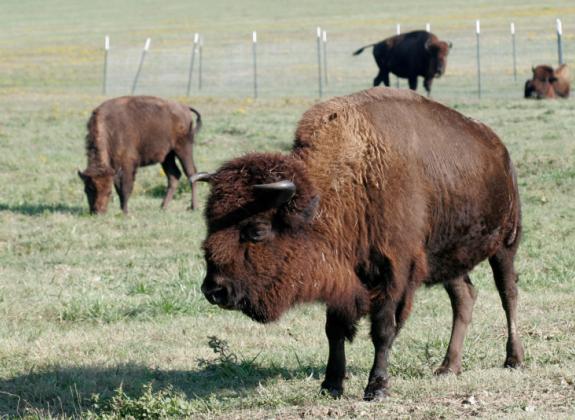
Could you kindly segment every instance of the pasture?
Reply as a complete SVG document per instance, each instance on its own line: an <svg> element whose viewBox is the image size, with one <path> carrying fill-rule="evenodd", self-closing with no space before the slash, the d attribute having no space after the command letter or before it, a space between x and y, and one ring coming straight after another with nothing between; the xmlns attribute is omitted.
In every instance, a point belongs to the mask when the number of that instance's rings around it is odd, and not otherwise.
<svg viewBox="0 0 575 420"><path fill-rule="evenodd" d="M374 8L373 2L295 2L290 9L255 0L208 2L199 10L180 0L164 5L137 1L85 3L55 0L47 8L28 0L6 0L0 20L5 36L0 37L0 372L0 416L69 417L182 416L240 418L360 417L519 416L573 418L575 407L575 101L526 101L521 98L522 84L532 64L557 61L552 29L556 16L564 18L566 62L575 58L575 8L568 2L498 1L403 2L389 11ZM169 95L201 110L205 125L196 142L195 159L199 170L213 170L226 160L249 151L289 151L300 114L315 102L314 31L318 24L334 29L333 81L325 95L342 94L369 87L376 69L369 51L352 59L352 50L392 34L398 20L414 29L432 21L432 31L453 39L454 46L445 78L435 81L434 98L490 125L506 143L517 169L523 208L524 238L515 264L520 276L519 330L526 350L525 368L512 371L503 369L506 336L505 317L487 264L482 264L470 275L480 292L465 346L462 375L435 378L432 371L441 363L449 339L451 312L448 296L442 288L419 289L412 314L395 343L391 355L392 395L381 404L361 401L373 354L367 322L362 321L356 341L347 347L349 376L344 397L338 401L318 394L327 358L323 306L308 305L295 308L276 324L261 326L241 315L209 305L199 290L205 271L200 245L206 230L201 213L187 211L190 191L184 182L167 212L159 209L166 182L159 165L139 170L128 216L122 216L116 196L104 217L90 217L77 169L85 166L84 143L85 125L92 109L106 98L101 95L102 40L105 33L124 45L139 45L148 35L167 51L188 49L191 33L199 31L228 49L206 54L206 88L189 98L177 97L186 81L143 76L142 93ZM531 28L530 37L521 40L520 79L514 84L508 65L509 56L502 53L487 57L486 95L480 102L474 97L473 20L485 18L486 44L501 52L508 41L506 30L510 18ZM263 55L262 99L250 100L249 73L220 72L226 65L226 51L237 51L237 38L254 30L268 31L269 51ZM122 66L112 60L111 94L125 94ZM274 50L282 63L290 55L293 67L283 70L273 64ZM157 76L171 66L157 56ZM208 187L200 184L200 198L205 199ZM539 38L543 25L549 25L549 32ZM527 49L531 38L539 49ZM125 60L136 68L137 58Z"/></svg>

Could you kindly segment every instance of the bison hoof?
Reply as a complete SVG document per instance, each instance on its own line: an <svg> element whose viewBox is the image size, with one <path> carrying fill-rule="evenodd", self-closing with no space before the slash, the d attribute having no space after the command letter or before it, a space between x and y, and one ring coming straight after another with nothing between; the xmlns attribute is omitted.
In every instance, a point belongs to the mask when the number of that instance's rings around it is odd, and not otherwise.
<svg viewBox="0 0 575 420"><path fill-rule="evenodd" d="M370 381L364 392L364 401L380 401L384 399L389 395L388 386L388 380L383 378L377 378Z"/></svg>
<svg viewBox="0 0 575 420"><path fill-rule="evenodd" d="M343 386L329 383L327 383L324 381L321 386L321 390L320 392L324 395L328 395L335 399L336 399L340 398L343 394Z"/></svg>
<svg viewBox="0 0 575 420"><path fill-rule="evenodd" d="M434 375L437 376L452 374L458 375L462 372L460 368L453 368L448 366L444 366L442 365L434 371Z"/></svg>
<svg viewBox="0 0 575 420"><path fill-rule="evenodd" d="M511 368L515 369L516 368L520 368L522 365L522 360L519 358L514 356L510 356L508 357L507 357L505 362L504 365L505 368Z"/></svg>
<svg viewBox="0 0 575 420"><path fill-rule="evenodd" d="M505 368L518 368L522 366L524 357L524 351L521 343L516 342L512 342L507 344L507 356L504 365Z"/></svg>

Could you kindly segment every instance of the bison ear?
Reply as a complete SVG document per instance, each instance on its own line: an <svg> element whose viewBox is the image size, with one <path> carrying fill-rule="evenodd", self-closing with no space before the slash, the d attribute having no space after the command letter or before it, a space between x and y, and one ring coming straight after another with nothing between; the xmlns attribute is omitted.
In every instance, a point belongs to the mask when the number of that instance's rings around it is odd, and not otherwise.
<svg viewBox="0 0 575 420"><path fill-rule="evenodd" d="M272 207L278 207L287 202L296 194L296 186L292 181L286 180L264 184L258 184L253 186L254 191L259 194L265 199L269 201Z"/></svg>

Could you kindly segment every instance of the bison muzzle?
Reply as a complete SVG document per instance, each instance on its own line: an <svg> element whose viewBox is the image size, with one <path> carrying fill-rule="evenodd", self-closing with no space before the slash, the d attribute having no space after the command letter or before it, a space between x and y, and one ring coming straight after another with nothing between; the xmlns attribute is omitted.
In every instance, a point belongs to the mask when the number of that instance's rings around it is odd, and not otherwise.
<svg viewBox="0 0 575 420"><path fill-rule="evenodd" d="M272 322L297 303L320 301L327 306L326 334L329 342L329 355L322 389L335 396L341 396L346 373L345 340L353 340L359 318L369 315L375 355L364 397L369 400L385 397L389 387L388 356L393 342L411 312L415 290L421 285L444 284L453 308L453 330L444 361L435 373L460 372L462 346L477 294L468 274L479 263L488 258L508 321L507 367L520 366L524 352L516 329L517 279L513 264L521 232L520 203L514 170L507 150L492 129L411 91L376 88L312 106L299 122L291 154L252 153L226 163L215 173L196 176L212 185L205 213L208 231L203 246L207 271L201 290L209 301L223 308L239 310L260 323Z"/></svg>

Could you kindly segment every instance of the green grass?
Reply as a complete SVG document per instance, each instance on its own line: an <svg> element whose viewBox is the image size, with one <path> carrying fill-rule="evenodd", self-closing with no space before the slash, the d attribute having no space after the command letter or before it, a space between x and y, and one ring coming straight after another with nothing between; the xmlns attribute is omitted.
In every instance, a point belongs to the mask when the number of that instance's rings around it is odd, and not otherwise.
<svg viewBox="0 0 575 420"><path fill-rule="evenodd" d="M9 35L0 40L0 153L0 415L84 417L227 417L397 417L522 416L572 418L575 413L575 186L575 101L520 101L520 86L493 78L485 99L477 102L468 92L473 81L472 40L462 28L479 15L487 28L505 27L508 15L539 30L545 21L562 15L567 29L575 14L568 2L557 2L552 8L537 2L513 2L503 8L493 1L426 4L399 3L393 12L373 9L373 3L296 3L288 8L264 7L263 2L214 2L187 14L189 3L178 1L161 8L151 3L124 2L106 7L60 0L49 9L38 7L38 2L10 0L0 22ZM524 237L517 260L520 282L519 330L526 349L526 367L513 372L501 368L505 352L505 319L488 267L483 263L471 275L480 292L465 347L462 376L436 378L431 374L441 361L450 335L451 311L446 293L439 288L423 289L417 293L414 311L395 344L391 356L392 396L383 403L367 404L360 401L373 356L366 321L362 321L356 341L348 347L349 377L344 398L334 401L318 393L327 357L323 308L319 305L298 306L273 325L261 326L238 314L210 306L199 290L205 271L200 246L206 232L201 212L188 212L190 188L183 184L167 212L159 209L166 182L157 165L139 171L128 217L121 214L117 197L104 217L90 217L76 168L83 168L85 124L92 109L101 102L99 42L105 32L127 45L150 35L166 48L183 48L190 31L201 30L225 47L236 49L238 36L258 26L279 48L282 63L287 62L286 51L304 44L307 31L318 23L333 29L334 81L329 95L368 86L375 68L369 56L362 57L357 76L344 56L361 44L381 38L381 27L400 21L415 26L428 20L460 41L445 79L437 82L437 98L461 112L490 124L508 146L517 168L524 213ZM192 99L178 98L201 110L205 124L194 151L200 170L213 170L226 160L249 151L288 151L298 118L315 100L314 69L306 67L310 51L293 55L293 75L270 87L259 101L239 98L250 89L225 91L230 76L216 76L225 62L222 51L210 77L223 82ZM507 69L507 57L497 53L488 64L495 70ZM486 42L503 45L508 40L503 29ZM538 58L532 50L522 59L525 66ZM206 199L207 187L200 186L201 198ZM472 395L476 404L462 404ZM171 92L160 85L158 93Z"/></svg>

